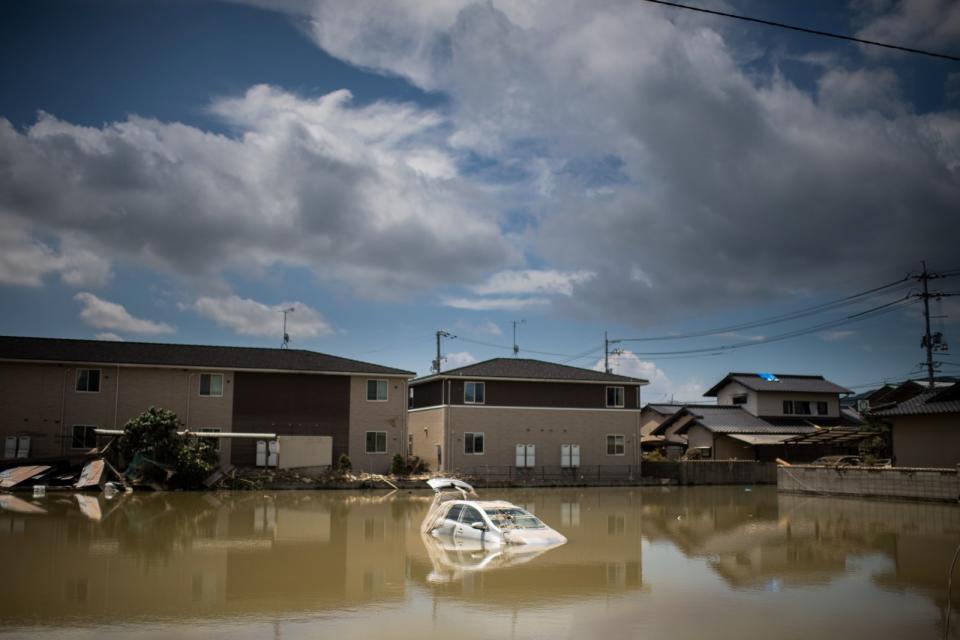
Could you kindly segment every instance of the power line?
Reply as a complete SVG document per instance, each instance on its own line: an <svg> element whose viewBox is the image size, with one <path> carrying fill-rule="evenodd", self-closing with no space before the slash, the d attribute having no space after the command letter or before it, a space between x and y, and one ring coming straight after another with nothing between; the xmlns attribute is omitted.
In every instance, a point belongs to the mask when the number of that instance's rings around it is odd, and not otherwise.
<svg viewBox="0 0 960 640"><path fill-rule="evenodd" d="M882 291L909 283L912 278L908 277L841 298L791 312L748 322L725 326L717 328L678 334L638 338L626 338L609 341L612 343L625 342L661 341L704 337L725 334L774 324L778 324L806 317L852 304L863 298Z"/></svg>
<svg viewBox="0 0 960 640"><path fill-rule="evenodd" d="M771 26L794 31L880 47L911 53L960 62L960 57L876 41L859 38L852 36L802 27L774 21L698 7L662 0L643 0L649 3L656 4L708 14Z"/></svg>
<svg viewBox="0 0 960 640"><path fill-rule="evenodd" d="M656 352L634 352L634 355L649 357L695 354L711 354L725 352L747 347L767 344L814 333L886 314L904 306L917 303L919 300L913 300L909 297L904 297L898 300L878 306L855 315L788 332L764 339L703 348Z"/></svg>

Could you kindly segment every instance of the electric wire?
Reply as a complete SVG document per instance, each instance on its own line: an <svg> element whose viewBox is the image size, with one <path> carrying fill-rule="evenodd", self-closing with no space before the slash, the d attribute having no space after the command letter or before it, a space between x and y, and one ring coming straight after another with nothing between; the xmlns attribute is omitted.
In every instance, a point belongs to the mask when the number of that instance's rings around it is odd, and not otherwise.
<svg viewBox="0 0 960 640"><path fill-rule="evenodd" d="M805 33L890 49L937 58L960 62L960 57L946 54L875 41L842 34L802 27L794 25L715 10L663 0L643 0L649 3L740 20Z"/></svg>

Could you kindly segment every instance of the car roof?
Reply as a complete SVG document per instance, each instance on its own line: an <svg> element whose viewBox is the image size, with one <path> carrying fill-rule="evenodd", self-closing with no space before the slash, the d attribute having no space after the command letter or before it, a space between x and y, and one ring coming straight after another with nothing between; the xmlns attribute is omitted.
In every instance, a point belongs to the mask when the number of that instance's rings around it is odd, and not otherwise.
<svg viewBox="0 0 960 640"><path fill-rule="evenodd" d="M464 504L474 506L481 509L494 508L520 508L510 502L499 500L495 500L491 501L487 500L451 500L449 504Z"/></svg>

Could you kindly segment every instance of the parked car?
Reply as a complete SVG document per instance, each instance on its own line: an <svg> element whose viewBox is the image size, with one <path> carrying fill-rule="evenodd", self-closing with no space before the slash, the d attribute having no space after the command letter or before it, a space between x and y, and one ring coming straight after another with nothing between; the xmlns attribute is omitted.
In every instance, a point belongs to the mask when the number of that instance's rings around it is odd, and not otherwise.
<svg viewBox="0 0 960 640"><path fill-rule="evenodd" d="M810 464L824 466L863 466L863 460L859 456L851 455L829 455L818 458Z"/></svg>

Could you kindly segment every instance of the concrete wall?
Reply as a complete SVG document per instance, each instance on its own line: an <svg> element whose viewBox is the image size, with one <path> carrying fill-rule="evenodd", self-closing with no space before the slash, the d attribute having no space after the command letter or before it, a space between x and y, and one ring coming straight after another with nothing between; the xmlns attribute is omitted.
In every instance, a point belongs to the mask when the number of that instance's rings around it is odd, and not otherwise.
<svg viewBox="0 0 960 640"><path fill-rule="evenodd" d="M906 467L952 467L960 462L960 414L947 415L901 416L888 418L892 428L893 453L896 465Z"/></svg>
<svg viewBox="0 0 960 640"><path fill-rule="evenodd" d="M960 486L956 469L888 468L854 467L791 466L778 468L778 490L786 492L869 497L899 498L954 502L960 499Z"/></svg>
<svg viewBox="0 0 960 640"><path fill-rule="evenodd" d="M199 370L104 366L78 367L101 369L100 392L76 392L77 367L72 365L1 363L0 368L0 381L5 391L0 397L0 436L27 435L31 437L31 456L59 455L71 451L72 425L88 425L103 428L122 428L127 421L152 406L172 410L192 429L213 428L229 431L231 427L233 395L232 373L224 372L223 396L217 397L199 396ZM230 459L230 444L225 441L222 445L221 459L226 465Z"/></svg>
<svg viewBox="0 0 960 640"><path fill-rule="evenodd" d="M705 428L699 425L694 425L687 431L688 441L688 452L700 447L709 447L712 451L715 447L714 438L714 434Z"/></svg>
<svg viewBox="0 0 960 640"><path fill-rule="evenodd" d="M328 467L332 465L332 438L328 436L278 436L279 453L277 466L282 469Z"/></svg>
<svg viewBox="0 0 960 640"><path fill-rule="evenodd" d="M362 376L352 376L350 383L349 420L349 453L354 471L363 471L373 473L388 473L393 456L398 453L406 457L407 443L406 421L408 394L406 380L401 378L378 378L388 380L388 397L386 401L375 401L367 400L367 381L374 378ZM383 431L387 433L387 452L382 454L366 454L366 435L367 431Z"/></svg>
<svg viewBox="0 0 960 640"><path fill-rule="evenodd" d="M532 444L536 446L536 466L560 467L560 444L579 444L581 452L581 467L602 465L607 466L639 465L639 447L640 411L613 410L532 409L454 406L449 409L447 442L450 451L446 461L448 469L469 469L487 466L515 466L515 445L520 444ZM485 452L481 455L464 454L464 432L483 432L485 437ZM624 455L607 455L607 434L624 435Z"/></svg>
<svg viewBox="0 0 960 640"><path fill-rule="evenodd" d="M438 471L441 467L437 452L437 446L441 447L441 455L443 455L443 445L445 441L444 420L446 408L441 407L431 409L417 410L409 412L407 417L409 434L413 436L413 454L423 460L428 464L431 471Z"/></svg>

